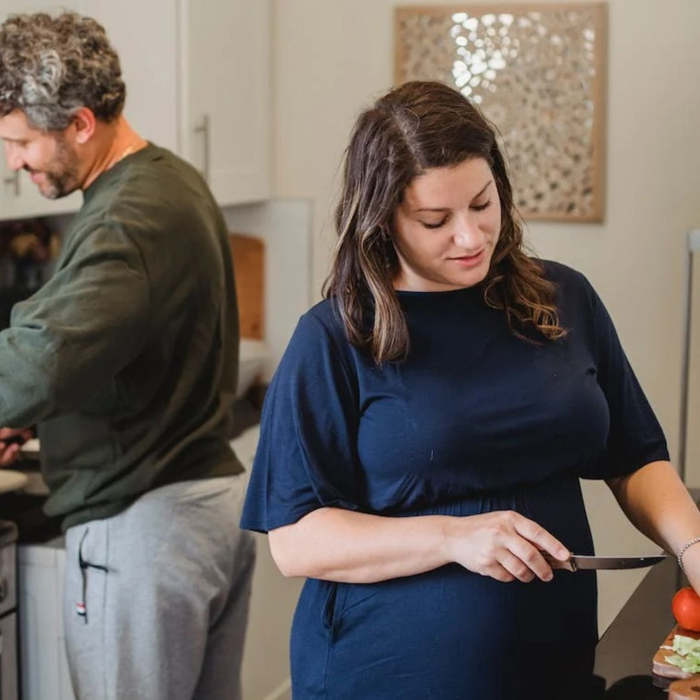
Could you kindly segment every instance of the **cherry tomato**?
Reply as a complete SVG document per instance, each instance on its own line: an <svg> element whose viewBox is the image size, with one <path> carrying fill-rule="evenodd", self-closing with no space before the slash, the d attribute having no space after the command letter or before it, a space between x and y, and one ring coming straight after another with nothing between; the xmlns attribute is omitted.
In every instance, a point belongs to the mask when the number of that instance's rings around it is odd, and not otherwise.
<svg viewBox="0 0 700 700"><path fill-rule="evenodd" d="M686 629L700 632L700 598L691 587L684 587L675 594L672 600L672 611L675 618L679 625Z"/></svg>

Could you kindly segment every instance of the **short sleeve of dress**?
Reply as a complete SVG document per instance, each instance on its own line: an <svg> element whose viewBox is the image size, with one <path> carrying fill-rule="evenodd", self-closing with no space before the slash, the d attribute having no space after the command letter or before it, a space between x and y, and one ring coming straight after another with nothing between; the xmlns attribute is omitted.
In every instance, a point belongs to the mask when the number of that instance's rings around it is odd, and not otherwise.
<svg viewBox="0 0 700 700"><path fill-rule="evenodd" d="M608 478L628 474L653 461L670 459L663 431L638 381L622 347L613 323L602 301L589 283L585 281L591 316L592 339L597 365L598 381L606 397L610 416L610 425L606 451L597 464L581 476L585 478Z"/></svg>
<svg viewBox="0 0 700 700"><path fill-rule="evenodd" d="M241 520L242 528L264 532L295 522L308 513L320 507L329 506L358 510L357 499L352 496L358 488L356 476L357 391L344 337L317 317L313 309L301 318L268 389L262 412L260 436ZM320 305L328 311L328 301Z"/></svg>

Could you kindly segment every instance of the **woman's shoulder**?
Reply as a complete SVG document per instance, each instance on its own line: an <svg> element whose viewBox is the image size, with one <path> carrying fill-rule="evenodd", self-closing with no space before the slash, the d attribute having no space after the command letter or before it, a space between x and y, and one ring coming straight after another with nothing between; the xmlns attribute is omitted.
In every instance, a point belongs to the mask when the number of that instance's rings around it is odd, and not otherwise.
<svg viewBox="0 0 700 700"><path fill-rule="evenodd" d="M545 278L559 285L589 285L588 281L583 273L563 263L557 261L546 259L536 259L536 262L542 266Z"/></svg>
<svg viewBox="0 0 700 700"><path fill-rule="evenodd" d="M295 333L299 340L311 343L316 346L322 343L328 343L341 347L347 344L344 327L332 299L324 299L307 310L299 319Z"/></svg>
<svg viewBox="0 0 700 700"><path fill-rule="evenodd" d="M557 308L569 324L577 325L583 319L588 319L597 317L603 308L603 304L594 287L583 273L565 264L550 260L540 260L544 270L544 277L554 283Z"/></svg>
<svg viewBox="0 0 700 700"><path fill-rule="evenodd" d="M282 373L314 372L320 368L336 367L337 368L354 366L352 349L346 337L341 320L331 301L325 300L316 304L301 315L287 346L279 368Z"/></svg>
<svg viewBox="0 0 700 700"><path fill-rule="evenodd" d="M580 294L590 299L595 295L594 289L585 274L563 263L557 261L545 259L536 259L543 269L544 277L555 285L560 295Z"/></svg>

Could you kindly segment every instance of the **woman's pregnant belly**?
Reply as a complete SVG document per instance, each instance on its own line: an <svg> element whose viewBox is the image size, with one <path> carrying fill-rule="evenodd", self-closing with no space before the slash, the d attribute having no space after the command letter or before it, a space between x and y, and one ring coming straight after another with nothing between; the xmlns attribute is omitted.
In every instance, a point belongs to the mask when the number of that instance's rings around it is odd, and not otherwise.
<svg viewBox="0 0 700 700"><path fill-rule="evenodd" d="M528 698L528 682L537 699L574 698L591 676L593 651L596 640L596 600L595 575L591 572L556 572L553 582L502 583L452 564L418 575L369 584L353 584L308 580L299 599L292 632L292 673L295 698L396 698L483 699ZM454 503L430 511L464 516L499 509L514 509L542 524L578 554L592 551L589 532L577 479L568 479L520 489L516 497L503 494ZM568 695L561 695L563 682L569 687Z"/></svg>

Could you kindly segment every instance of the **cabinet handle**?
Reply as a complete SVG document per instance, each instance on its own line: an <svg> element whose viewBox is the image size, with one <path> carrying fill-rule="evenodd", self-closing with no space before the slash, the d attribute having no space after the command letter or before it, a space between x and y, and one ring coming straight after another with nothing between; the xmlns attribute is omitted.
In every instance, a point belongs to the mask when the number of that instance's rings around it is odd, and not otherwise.
<svg viewBox="0 0 700 700"><path fill-rule="evenodd" d="M9 585L6 577L2 577L0 580L0 602L4 602L8 595L9 591Z"/></svg>
<svg viewBox="0 0 700 700"><path fill-rule="evenodd" d="M16 170L12 176L6 177L3 179L4 185L14 185L14 192L16 196L20 196L20 171Z"/></svg>
<svg viewBox="0 0 700 700"><path fill-rule="evenodd" d="M203 144L203 163L202 174L206 182L210 185L210 120L209 115L204 115L202 119L202 123L194 129L195 133L202 134Z"/></svg>

